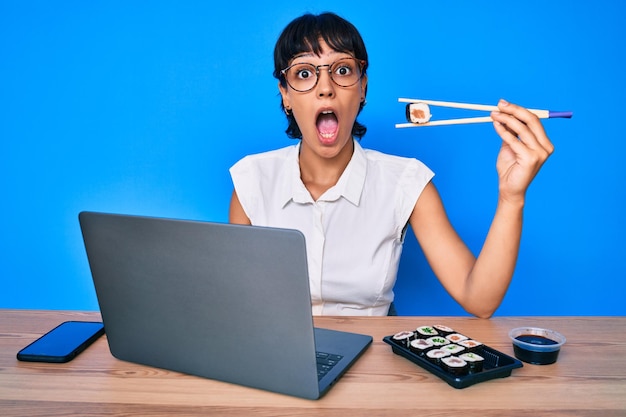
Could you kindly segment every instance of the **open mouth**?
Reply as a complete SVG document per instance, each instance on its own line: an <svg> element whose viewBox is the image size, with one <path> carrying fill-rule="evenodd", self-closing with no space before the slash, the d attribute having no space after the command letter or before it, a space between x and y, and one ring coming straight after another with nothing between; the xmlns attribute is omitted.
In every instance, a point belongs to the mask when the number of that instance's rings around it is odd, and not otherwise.
<svg viewBox="0 0 626 417"><path fill-rule="evenodd" d="M326 110L321 112L318 116L316 121L316 125L319 135L322 139L329 140L333 139L335 137L338 130L338 121L337 117L333 111L330 110Z"/></svg>

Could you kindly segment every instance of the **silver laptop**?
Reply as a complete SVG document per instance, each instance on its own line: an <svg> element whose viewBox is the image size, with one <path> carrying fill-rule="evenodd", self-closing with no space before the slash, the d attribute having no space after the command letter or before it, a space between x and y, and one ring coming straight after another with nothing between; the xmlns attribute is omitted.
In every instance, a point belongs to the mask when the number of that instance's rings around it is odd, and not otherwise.
<svg viewBox="0 0 626 417"><path fill-rule="evenodd" d="M118 359L309 399L319 399L372 342L372 336L314 328L312 316L304 236L295 230L89 212L81 212L79 218L90 267L111 353Z"/></svg>

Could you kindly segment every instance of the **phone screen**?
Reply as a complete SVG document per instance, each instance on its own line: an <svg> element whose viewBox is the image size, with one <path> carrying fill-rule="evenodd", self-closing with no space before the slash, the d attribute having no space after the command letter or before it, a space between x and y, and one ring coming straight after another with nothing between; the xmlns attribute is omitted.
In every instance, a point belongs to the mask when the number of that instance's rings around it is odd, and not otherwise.
<svg viewBox="0 0 626 417"><path fill-rule="evenodd" d="M17 355L18 359L24 361L53 362L67 362L75 357L104 333L104 327L102 322L95 322L68 321L61 324L44 335L20 351Z"/></svg>

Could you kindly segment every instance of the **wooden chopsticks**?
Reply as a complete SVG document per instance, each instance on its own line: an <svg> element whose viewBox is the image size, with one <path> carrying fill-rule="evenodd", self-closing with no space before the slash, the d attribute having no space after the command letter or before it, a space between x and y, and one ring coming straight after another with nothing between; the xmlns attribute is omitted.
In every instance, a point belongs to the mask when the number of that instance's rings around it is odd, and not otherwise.
<svg viewBox="0 0 626 417"><path fill-rule="evenodd" d="M499 107L492 105L474 104L442 101L402 98L397 101L405 103L423 103L432 106L484 111L497 111ZM494 121L488 115L481 117L477 117L441 120L429 121L425 123L403 123L394 125L397 128L402 128L428 126L463 124L490 122ZM571 111L556 111L533 109L527 109L536 115L540 118L571 118L573 114Z"/></svg>

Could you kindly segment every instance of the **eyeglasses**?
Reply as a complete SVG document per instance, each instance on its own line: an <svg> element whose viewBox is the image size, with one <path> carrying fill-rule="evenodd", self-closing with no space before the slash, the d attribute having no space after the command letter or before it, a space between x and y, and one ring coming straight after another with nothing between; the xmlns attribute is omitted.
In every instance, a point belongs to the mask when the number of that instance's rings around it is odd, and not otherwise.
<svg viewBox="0 0 626 417"><path fill-rule="evenodd" d="M350 57L340 59L330 64L325 64L316 66L309 63L295 63L280 71L281 74L292 89L299 92L306 92L311 90L317 85L319 78L320 68L326 67L330 77L335 84L341 87L349 87L357 83L362 77L362 71L366 61Z"/></svg>

